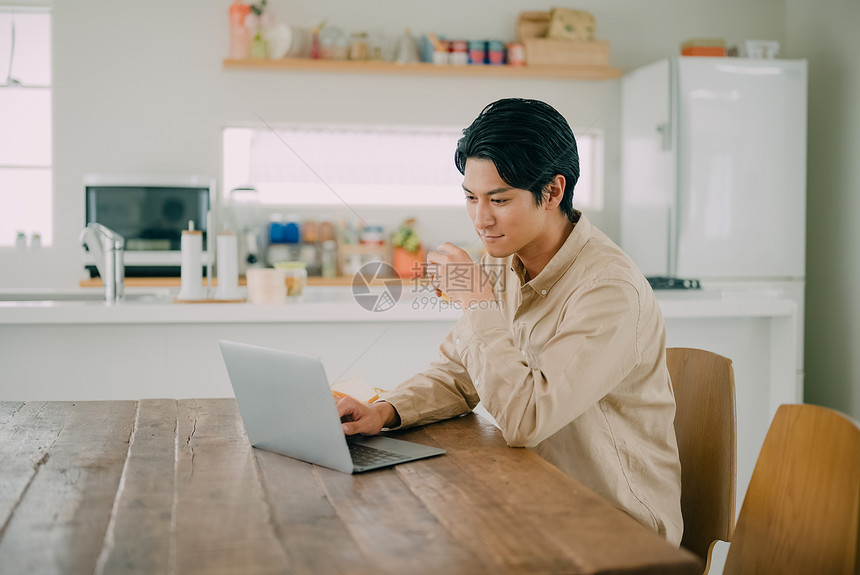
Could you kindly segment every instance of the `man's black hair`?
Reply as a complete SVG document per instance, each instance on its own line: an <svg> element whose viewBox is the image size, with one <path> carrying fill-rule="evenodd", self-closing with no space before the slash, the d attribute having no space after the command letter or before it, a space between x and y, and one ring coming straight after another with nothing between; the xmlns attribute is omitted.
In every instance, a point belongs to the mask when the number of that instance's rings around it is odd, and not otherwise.
<svg viewBox="0 0 860 575"><path fill-rule="evenodd" d="M471 158L492 160L502 180L512 187L532 191L537 206L543 204L545 187L559 174L563 175L566 181L564 193L560 206L562 212L574 222L573 191L580 174L579 157L573 133L566 119L551 106L541 101L529 99L511 98L496 101L486 106L470 126L463 130L463 136L458 142L455 154L455 163L460 173L464 174L467 159Z"/></svg>

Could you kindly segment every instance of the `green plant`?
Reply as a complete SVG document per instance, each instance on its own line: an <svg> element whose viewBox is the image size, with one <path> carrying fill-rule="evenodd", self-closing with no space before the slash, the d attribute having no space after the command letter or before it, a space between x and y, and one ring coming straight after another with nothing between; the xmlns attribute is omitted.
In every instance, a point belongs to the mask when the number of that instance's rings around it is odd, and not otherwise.
<svg viewBox="0 0 860 575"><path fill-rule="evenodd" d="M267 0L261 0L260 2L255 4L251 4L250 7L254 14L260 17L263 13L267 4Z"/></svg>
<svg viewBox="0 0 860 575"><path fill-rule="evenodd" d="M397 247L401 247L407 251L413 253L417 252L421 246L421 240L414 228L415 224L415 220L410 218L403 223L392 236L392 244Z"/></svg>

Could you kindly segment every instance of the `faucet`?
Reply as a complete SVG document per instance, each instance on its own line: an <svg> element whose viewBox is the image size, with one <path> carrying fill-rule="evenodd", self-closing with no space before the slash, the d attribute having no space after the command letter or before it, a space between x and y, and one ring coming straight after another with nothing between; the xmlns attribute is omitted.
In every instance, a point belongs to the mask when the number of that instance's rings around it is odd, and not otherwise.
<svg viewBox="0 0 860 575"><path fill-rule="evenodd" d="M113 302L122 299L124 290L124 238L112 230L99 223L90 223L85 227L80 236L80 243L85 246L94 254L95 264L105 286L105 298L107 302Z"/></svg>

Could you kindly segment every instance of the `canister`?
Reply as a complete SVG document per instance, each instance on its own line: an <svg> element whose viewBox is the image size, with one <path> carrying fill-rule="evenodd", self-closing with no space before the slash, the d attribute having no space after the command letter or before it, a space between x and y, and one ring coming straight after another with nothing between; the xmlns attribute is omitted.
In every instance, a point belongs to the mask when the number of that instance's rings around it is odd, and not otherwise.
<svg viewBox="0 0 860 575"><path fill-rule="evenodd" d="M482 40L471 40L469 43L469 63L477 65L483 65L485 62L487 54L487 43Z"/></svg>
<svg viewBox="0 0 860 575"><path fill-rule="evenodd" d="M522 44L518 43L509 43L507 46L507 60L509 65L518 66L522 66L525 64L524 55L524 49Z"/></svg>
<svg viewBox="0 0 860 575"><path fill-rule="evenodd" d="M505 47L503 42L496 40L492 40L487 43L487 59L489 64L494 65L500 65L504 64L505 58Z"/></svg>
<svg viewBox="0 0 860 575"><path fill-rule="evenodd" d="M460 40L451 41L450 64L455 65L465 65L469 63L468 42Z"/></svg>

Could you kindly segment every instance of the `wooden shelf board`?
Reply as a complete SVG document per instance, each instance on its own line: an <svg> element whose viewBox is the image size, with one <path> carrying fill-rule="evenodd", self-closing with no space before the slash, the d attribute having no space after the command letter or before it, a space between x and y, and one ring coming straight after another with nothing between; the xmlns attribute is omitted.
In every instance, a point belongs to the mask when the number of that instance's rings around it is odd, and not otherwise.
<svg viewBox="0 0 860 575"><path fill-rule="evenodd" d="M586 80L601 80L621 77L622 73L620 69L598 66L520 66L498 65L468 65L460 66L425 63L400 64L388 62L374 61L357 62L353 61L315 60L304 58L286 58L278 60L258 59L239 60L233 59L223 59L223 67L237 69L262 69L296 71L371 74L385 74L439 76L480 77L551 79Z"/></svg>

